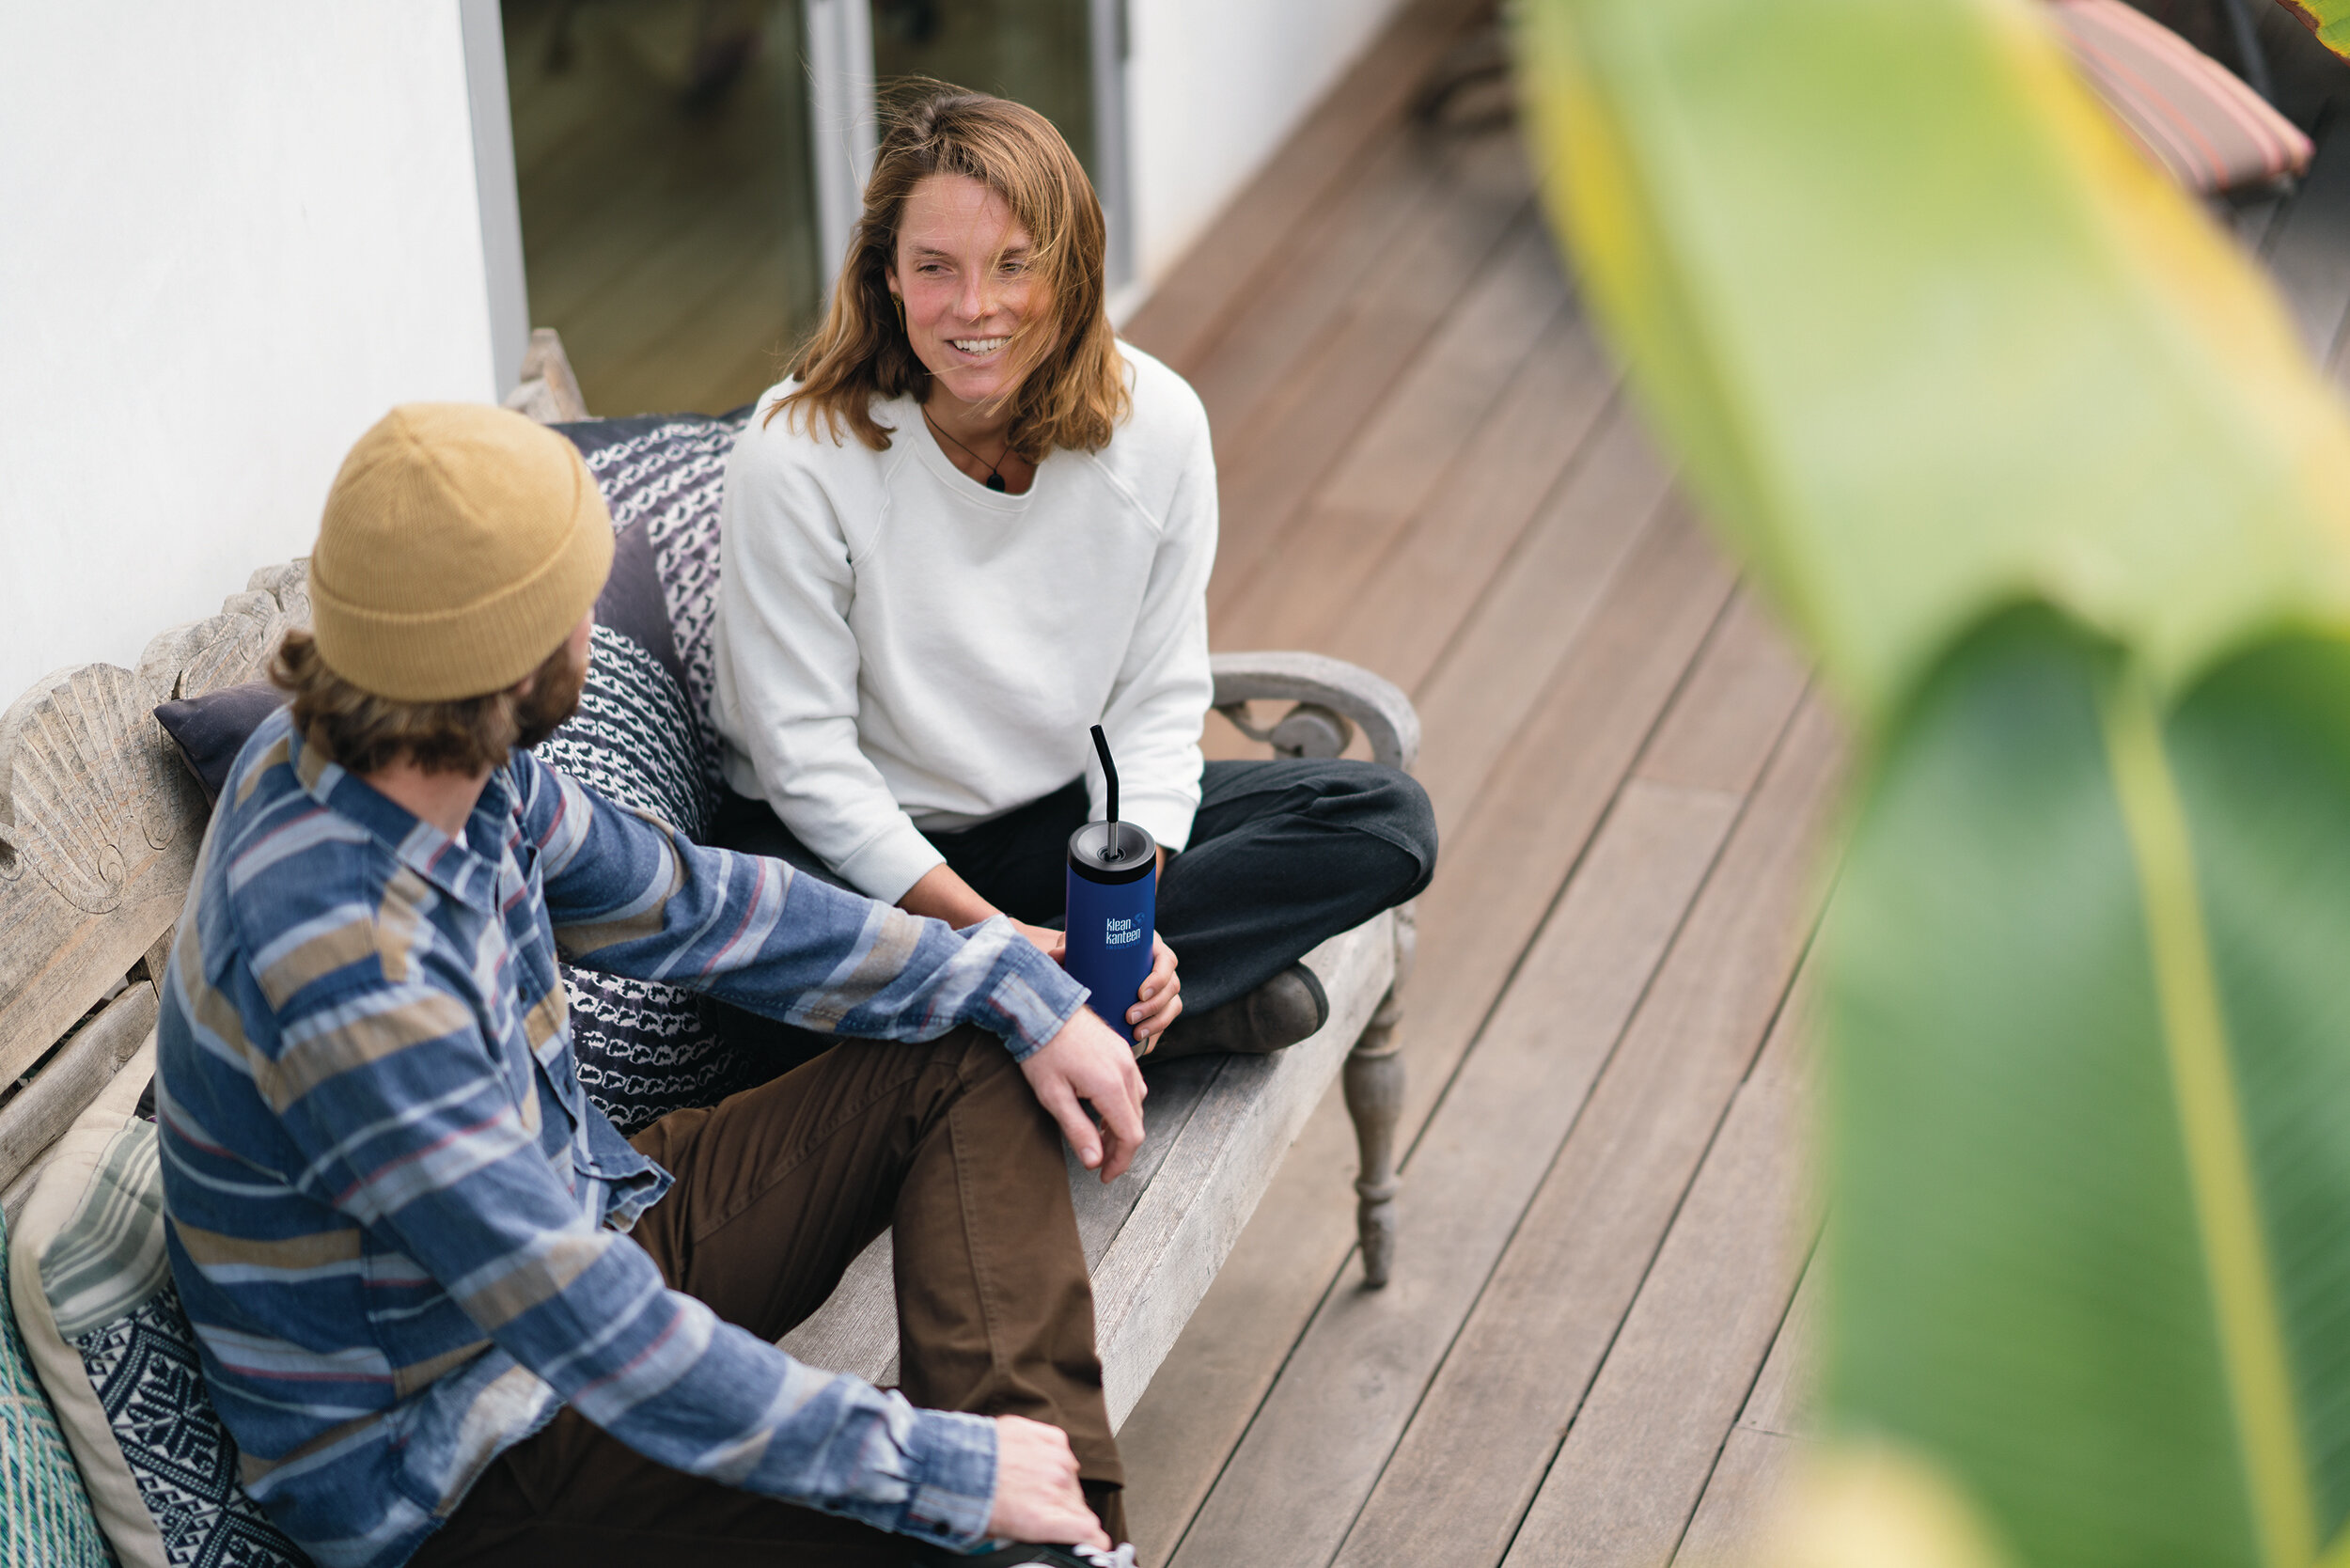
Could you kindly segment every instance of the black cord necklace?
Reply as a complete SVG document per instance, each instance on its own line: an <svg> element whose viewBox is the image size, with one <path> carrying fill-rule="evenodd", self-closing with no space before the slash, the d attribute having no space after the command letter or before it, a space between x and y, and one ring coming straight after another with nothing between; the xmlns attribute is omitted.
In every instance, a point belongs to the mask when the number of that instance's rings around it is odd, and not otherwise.
<svg viewBox="0 0 2350 1568"><path fill-rule="evenodd" d="M925 408L921 411L926 421L936 434L956 447L974 461L988 468L989 472L983 483L992 492L1006 493L1008 486L998 468L1002 458L995 463L989 463L975 451L946 431ZM1008 445L1003 457L1010 456Z"/></svg>

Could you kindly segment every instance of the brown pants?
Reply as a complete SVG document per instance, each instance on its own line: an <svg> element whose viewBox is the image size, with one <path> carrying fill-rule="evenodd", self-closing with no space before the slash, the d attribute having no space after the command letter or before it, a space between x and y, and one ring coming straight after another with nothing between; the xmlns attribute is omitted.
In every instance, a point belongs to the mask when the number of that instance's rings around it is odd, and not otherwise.
<svg viewBox="0 0 2350 1568"><path fill-rule="evenodd" d="M1032 1417L1068 1433L1089 1494L1114 1540L1124 1540L1120 1468L1104 1402L1089 1279L1069 1194L1060 1135L998 1040L967 1027L928 1044L848 1042L782 1077L710 1108L674 1111L636 1137L634 1146L676 1175L676 1184L633 1231L671 1286L705 1301L722 1318L773 1341L822 1306L854 1256L885 1227L893 1227L903 1394L916 1406ZM642 1457L566 1407L546 1430L501 1455L413 1561L421 1568L497 1564L870 1564L904 1568L912 1542L671 1469Z"/></svg>

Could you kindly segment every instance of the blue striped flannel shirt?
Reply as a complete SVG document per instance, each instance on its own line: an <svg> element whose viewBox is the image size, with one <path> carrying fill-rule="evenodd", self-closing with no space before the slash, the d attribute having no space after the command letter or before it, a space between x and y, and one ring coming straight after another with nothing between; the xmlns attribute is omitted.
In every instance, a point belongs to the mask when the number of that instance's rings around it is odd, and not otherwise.
<svg viewBox="0 0 2350 1568"><path fill-rule="evenodd" d="M949 1545L979 1540L993 1497L993 1424L976 1416L921 1411L853 1377L810 1369L664 1284L653 1261L624 1233L671 1182L583 1098L556 954L622 975L703 987L742 1006L822 1031L901 1040L933 1038L966 1021L1001 1034L1021 1057L1052 1038L1086 993L1000 919L961 933L795 874L782 863L695 846L659 823L618 808L522 751L494 774L458 842L306 747L280 712L245 746L207 834L170 967L160 1028L157 1107L172 1268L248 1490L322 1565L396 1565L410 1557L499 1452L543 1426L564 1403L645 1455L670 1466Z"/></svg>

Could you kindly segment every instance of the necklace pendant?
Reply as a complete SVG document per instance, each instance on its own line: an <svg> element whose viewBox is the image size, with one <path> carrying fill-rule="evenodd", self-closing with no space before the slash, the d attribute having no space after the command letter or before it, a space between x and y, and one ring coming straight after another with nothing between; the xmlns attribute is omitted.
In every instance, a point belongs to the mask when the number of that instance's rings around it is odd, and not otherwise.
<svg viewBox="0 0 2350 1568"><path fill-rule="evenodd" d="M991 472L983 483L991 492L1005 493L1007 489L1006 481L999 473Z"/></svg>

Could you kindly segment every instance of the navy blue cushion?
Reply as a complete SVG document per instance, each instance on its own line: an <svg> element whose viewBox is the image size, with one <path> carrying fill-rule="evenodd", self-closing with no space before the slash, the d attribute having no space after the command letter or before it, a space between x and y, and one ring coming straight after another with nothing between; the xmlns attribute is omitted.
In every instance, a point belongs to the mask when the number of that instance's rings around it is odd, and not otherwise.
<svg viewBox="0 0 2350 1568"><path fill-rule="evenodd" d="M236 758L246 740L261 723L286 702L288 696L266 680L216 690L196 698L164 702L154 709L155 716L173 742L182 760L200 784L209 805L215 805Z"/></svg>

